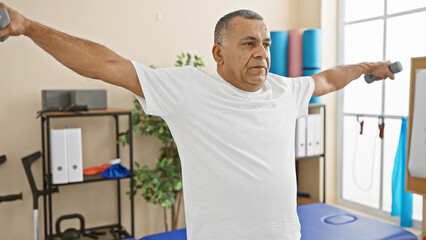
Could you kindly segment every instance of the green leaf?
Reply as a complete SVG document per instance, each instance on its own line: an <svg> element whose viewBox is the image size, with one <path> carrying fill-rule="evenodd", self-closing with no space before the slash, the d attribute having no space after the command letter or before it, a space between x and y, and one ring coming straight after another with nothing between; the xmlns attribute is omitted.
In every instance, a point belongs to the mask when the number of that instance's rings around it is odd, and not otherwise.
<svg viewBox="0 0 426 240"><path fill-rule="evenodd" d="M177 181L179 182L176 182L174 186L174 190L179 191L182 189L182 181Z"/></svg>
<svg viewBox="0 0 426 240"><path fill-rule="evenodd" d="M158 178L154 178L152 181L152 184L156 185L156 184L160 183L159 182Z"/></svg>
<svg viewBox="0 0 426 240"><path fill-rule="evenodd" d="M173 162L173 159L172 158L168 160L166 165L169 167L169 165L170 167Z"/></svg>
<svg viewBox="0 0 426 240"><path fill-rule="evenodd" d="M188 66L189 64L190 66L191 56L188 52L187 54L187 60L185 65Z"/></svg>
<svg viewBox="0 0 426 240"><path fill-rule="evenodd" d="M155 127L153 125L149 125L146 127L146 131L148 132L152 132L150 131L154 130Z"/></svg>

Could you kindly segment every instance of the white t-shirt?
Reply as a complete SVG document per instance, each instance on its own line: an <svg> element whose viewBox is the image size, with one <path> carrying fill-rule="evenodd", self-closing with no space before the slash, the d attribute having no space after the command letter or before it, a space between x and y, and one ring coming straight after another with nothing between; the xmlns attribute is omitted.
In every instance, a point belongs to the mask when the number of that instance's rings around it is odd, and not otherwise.
<svg viewBox="0 0 426 240"><path fill-rule="evenodd" d="M168 124L178 148L182 166L183 189L188 240L294 240L300 238L300 226L296 210L296 184L294 143L296 118L306 115L308 111L308 103L314 89L314 82L311 77L287 78L269 73L263 88L256 92L249 92L236 88L215 73L210 75L192 67L155 69L133 62L146 99L136 96L146 113L162 117Z"/></svg>

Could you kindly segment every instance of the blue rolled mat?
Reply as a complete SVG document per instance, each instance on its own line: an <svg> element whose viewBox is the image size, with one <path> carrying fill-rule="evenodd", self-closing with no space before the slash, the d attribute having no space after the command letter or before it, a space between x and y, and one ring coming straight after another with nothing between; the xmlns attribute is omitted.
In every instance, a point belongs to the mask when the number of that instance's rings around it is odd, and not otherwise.
<svg viewBox="0 0 426 240"><path fill-rule="evenodd" d="M322 34L321 29L310 29L303 32L303 67L304 69L311 68L320 68L321 66L321 38Z"/></svg>
<svg viewBox="0 0 426 240"><path fill-rule="evenodd" d="M303 72L303 76L311 76L321 71L319 70L321 69L304 69ZM316 104L320 104L321 102L321 101L320 97L312 97L309 102L309 103Z"/></svg>
<svg viewBox="0 0 426 240"><path fill-rule="evenodd" d="M310 101L308 102L311 104L321 104L321 99L318 95L318 97L311 97Z"/></svg>
<svg viewBox="0 0 426 240"><path fill-rule="evenodd" d="M311 76L321 71L319 68L314 68L316 69L303 69L303 76Z"/></svg>
<svg viewBox="0 0 426 240"><path fill-rule="evenodd" d="M273 31L270 33L272 42L271 44L270 51L271 56L270 59L271 63L270 64L270 68L269 72L282 76L287 76L287 65L288 43L288 33L285 31Z"/></svg>

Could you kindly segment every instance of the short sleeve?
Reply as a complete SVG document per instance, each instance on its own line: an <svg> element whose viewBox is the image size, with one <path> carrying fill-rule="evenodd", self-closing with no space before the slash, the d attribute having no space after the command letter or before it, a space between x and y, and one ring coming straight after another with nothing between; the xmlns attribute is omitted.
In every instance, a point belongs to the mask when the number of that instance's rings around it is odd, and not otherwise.
<svg viewBox="0 0 426 240"><path fill-rule="evenodd" d="M298 113L297 117L306 117L308 114L308 110L310 98L311 98L314 91L315 85L315 83L312 77L308 76L305 77L293 78L293 92L296 102Z"/></svg>
<svg viewBox="0 0 426 240"><path fill-rule="evenodd" d="M142 90L144 94L144 98L135 94L134 95L140 103L145 113L151 115L159 116L163 118L171 118L174 114L183 95L183 92L188 81L192 74L192 67L168 68L163 68L153 69L145 65L131 61L136 71Z"/></svg>

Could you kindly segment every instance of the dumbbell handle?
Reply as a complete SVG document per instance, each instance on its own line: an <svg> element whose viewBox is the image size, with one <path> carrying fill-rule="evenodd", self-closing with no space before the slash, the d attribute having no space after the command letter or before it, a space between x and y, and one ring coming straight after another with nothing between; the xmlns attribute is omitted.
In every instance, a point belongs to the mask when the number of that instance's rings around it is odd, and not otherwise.
<svg viewBox="0 0 426 240"><path fill-rule="evenodd" d="M398 61L389 65L389 69L394 73L402 72L403 68L402 64ZM365 74L364 77L364 78L367 83L371 83L378 79L380 77L373 75L369 75Z"/></svg>
<svg viewBox="0 0 426 240"><path fill-rule="evenodd" d="M6 9L2 8L0 8L0 30L1 30L5 28L9 25L10 21L10 17ZM5 36L1 38L0 37L0 42L4 42L9 36Z"/></svg>

